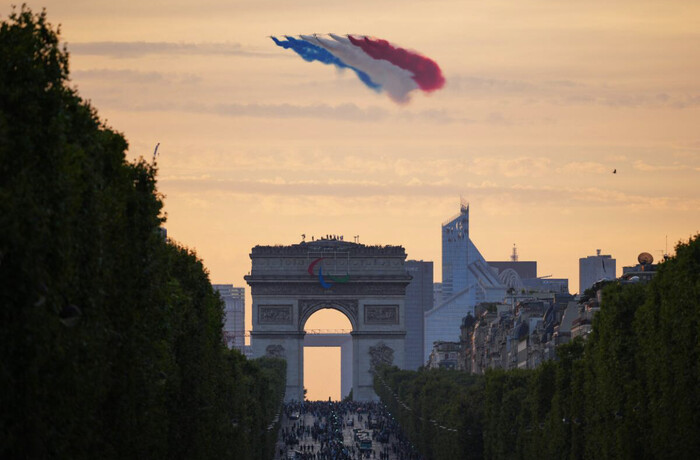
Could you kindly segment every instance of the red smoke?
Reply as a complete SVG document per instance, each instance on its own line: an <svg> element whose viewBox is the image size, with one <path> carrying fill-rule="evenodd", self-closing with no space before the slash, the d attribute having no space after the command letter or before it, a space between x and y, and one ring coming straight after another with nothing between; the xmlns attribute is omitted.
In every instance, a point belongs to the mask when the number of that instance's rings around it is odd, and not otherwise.
<svg viewBox="0 0 700 460"><path fill-rule="evenodd" d="M356 46L361 47L363 51L375 59L383 59L388 61L397 66L407 70L414 74L413 78L423 91L433 91L444 87L445 80L438 65L433 60L401 48L395 47L385 40L366 37L358 39L348 35L348 39Z"/></svg>

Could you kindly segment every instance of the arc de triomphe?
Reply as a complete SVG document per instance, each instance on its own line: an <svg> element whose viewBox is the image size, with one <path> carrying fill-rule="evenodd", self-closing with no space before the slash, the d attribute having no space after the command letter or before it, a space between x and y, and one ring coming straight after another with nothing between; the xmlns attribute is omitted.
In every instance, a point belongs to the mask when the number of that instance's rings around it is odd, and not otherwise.
<svg viewBox="0 0 700 460"><path fill-rule="evenodd" d="M285 400L303 400L303 369L304 327L308 318L320 309L331 308L342 312L352 324L353 374L352 385L354 400L375 400L371 367L382 362L403 367L405 330L404 323L404 305L405 289L411 278L404 268L406 253L402 246L368 246L330 238L286 246L256 246L251 250L252 270L245 278L251 287L252 301L252 321L251 344L254 358L267 355L283 357L287 362L287 383Z"/></svg>

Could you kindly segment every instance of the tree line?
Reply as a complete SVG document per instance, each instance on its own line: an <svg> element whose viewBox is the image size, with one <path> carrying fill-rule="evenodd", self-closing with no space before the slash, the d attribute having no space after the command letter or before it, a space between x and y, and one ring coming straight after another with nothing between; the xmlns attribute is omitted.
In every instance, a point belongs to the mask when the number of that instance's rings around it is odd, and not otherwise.
<svg viewBox="0 0 700 460"><path fill-rule="evenodd" d="M700 234L676 246L676 255L660 265L656 275L648 285L611 283L604 288L600 310L594 318L592 332L584 343L580 338L557 348L557 361L547 361L534 370L489 370L482 377L457 371L435 370L406 371L387 367L378 370L375 379L376 392L424 455L431 459L693 459L700 458L700 302Z"/></svg>
<svg viewBox="0 0 700 460"><path fill-rule="evenodd" d="M167 240L161 232L163 199L157 190L155 161L126 161L127 140L99 119L96 110L69 86L69 55L59 42L60 31L49 24L45 12L35 14L23 5L0 24L0 300L0 458L208 459L215 458L262 459L271 457L275 432L267 430L280 406L285 384L285 361L269 358L252 361L225 347L222 337L222 301L211 285L206 270L193 251Z"/></svg>

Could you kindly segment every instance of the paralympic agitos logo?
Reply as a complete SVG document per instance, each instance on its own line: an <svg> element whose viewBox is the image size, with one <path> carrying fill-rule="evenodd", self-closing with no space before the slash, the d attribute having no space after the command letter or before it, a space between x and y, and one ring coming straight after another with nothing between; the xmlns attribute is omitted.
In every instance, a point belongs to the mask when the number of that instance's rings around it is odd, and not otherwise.
<svg viewBox="0 0 700 460"><path fill-rule="evenodd" d="M331 287L336 283L340 284L349 282L349 273L341 277L336 277L330 274L326 274L327 278L334 282L334 283L327 282L325 278L323 272L323 266L319 264L318 271L318 278L320 283L323 288L327 289ZM308 273L313 276L317 276L314 273L314 267L326 258L322 257L316 259L311 262L307 269Z"/></svg>

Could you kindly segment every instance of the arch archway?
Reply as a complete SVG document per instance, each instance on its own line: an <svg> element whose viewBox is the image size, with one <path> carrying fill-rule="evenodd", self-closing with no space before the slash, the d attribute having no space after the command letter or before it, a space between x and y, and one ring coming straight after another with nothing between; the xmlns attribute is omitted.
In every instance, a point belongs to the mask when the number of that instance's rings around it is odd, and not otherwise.
<svg viewBox="0 0 700 460"><path fill-rule="evenodd" d="M322 309L331 308L342 312L352 324L352 387L354 400L375 400L372 370L375 363L388 362L402 367L404 356L404 305L405 289L411 278L404 268L405 250L399 246L367 246L335 240L318 240L290 246L257 246L251 251L252 270L245 278L251 287L253 326L251 341L253 356L277 356L287 360L287 383L286 400L303 400L303 352L306 333L304 327L311 315ZM334 283L325 282L320 275L321 261L329 261L326 272L337 275Z"/></svg>
<svg viewBox="0 0 700 460"><path fill-rule="evenodd" d="M352 325L345 314L333 308L324 308L316 311L310 316L304 325L303 372L302 381L307 400L327 400L330 396L331 400L342 400L351 392L353 383L352 362Z"/></svg>
<svg viewBox="0 0 700 460"><path fill-rule="evenodd" d="M327 309L334 310L342 314L348 321L353 331L357 330L357 304L352 302L347 302L321 299L315 302L306 303L304 309L301 313L299 324L300 332L306 330L306 323L315 313Z"/></svg>

